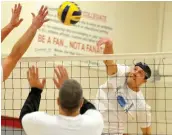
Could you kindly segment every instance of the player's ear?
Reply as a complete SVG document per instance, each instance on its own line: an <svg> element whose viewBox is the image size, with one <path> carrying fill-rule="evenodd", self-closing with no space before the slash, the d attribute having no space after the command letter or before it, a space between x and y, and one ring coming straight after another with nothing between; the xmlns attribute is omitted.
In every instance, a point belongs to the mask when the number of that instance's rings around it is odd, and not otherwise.
<svg viewBox="0 0 172 135"><path fill-rule="evenodd" d="M148 82L147 81L147 79L144 79L144 83Z"/></svg>
<svg viewBox="0 0 172 135"><path fill-rule="evenodd" d="M80 102L80 109L83 105L84 101L83 97Z"/></svg>

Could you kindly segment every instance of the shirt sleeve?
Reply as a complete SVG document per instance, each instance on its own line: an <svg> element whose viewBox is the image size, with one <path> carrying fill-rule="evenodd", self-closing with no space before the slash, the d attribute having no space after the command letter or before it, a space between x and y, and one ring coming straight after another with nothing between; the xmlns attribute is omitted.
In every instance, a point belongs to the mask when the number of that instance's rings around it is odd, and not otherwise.
<svg viewBox="0 0 172 135"><path fill-rule="evenodd" d="M120 85L124 83L126 78L127 73L131 70L130 69L128 66L117 64L117 73L109 76L109 78L107 82L108 87L110 87L115 88L119 86L117 85Z"/></svg>
<svg viewBox="0 0 172 135"><path fill-rule="evenodd" d="M29 113L25 115L24 116L22 119L22 124L23 128L26 133L26 134L31 135L41 134L46 127L47 127L50 120L51 119L49 119L47 114L43 112L32 112L34 113Z"/></svg>
<svg viewBox="0 0 172 135"><path fill-rule="evenodd" d="M19 116L20 122L24 116L25 115L29 113L33 113L32 112L38 111L40 103L42 90L37 88L33 88L35 87L31 88L31 90L22 108L20 114L20 118Z"/></svg>
<svg viewBox="0 0 172 135"><path fill-rule="evenodd" d="M123 64L117 64L117 73L112 75L108 75L111 77L124 75L125 73L129 72L130 69L129 66L127 66Z"/></svg>
<svg viewBox="0 0 172 135"><path fill-rule="evenodd" d="M82 106L80 110L80 114L84 114L87 110L92 109L96 109L94 105L90 102L84 98L84 101Z"/></svg>

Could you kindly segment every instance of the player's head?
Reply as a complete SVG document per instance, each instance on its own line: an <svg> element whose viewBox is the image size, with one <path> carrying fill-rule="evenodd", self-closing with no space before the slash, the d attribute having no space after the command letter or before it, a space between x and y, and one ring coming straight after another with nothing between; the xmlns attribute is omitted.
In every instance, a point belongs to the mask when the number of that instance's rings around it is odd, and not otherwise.
<svg viewBox="0 0 172 135"><path fill-rule="evenodd" d="M140 62L138 63L136 63L134 67L130 72L129 74L128 81L129 82L136 86L137 87L138 87L147 81L147 78L148 80L151 76L151 70L147 64Z"/></svg>
<svg viewBox="0 0 172 135"><path fill-rule="evenodd" d="M59 91L58 106L59 104L59 111L63 111L66 115L70 115L74 114L79 111L83 103L83 91L81 86L77 81L72 79L69 79L65 81L64 82Z"/></svg>

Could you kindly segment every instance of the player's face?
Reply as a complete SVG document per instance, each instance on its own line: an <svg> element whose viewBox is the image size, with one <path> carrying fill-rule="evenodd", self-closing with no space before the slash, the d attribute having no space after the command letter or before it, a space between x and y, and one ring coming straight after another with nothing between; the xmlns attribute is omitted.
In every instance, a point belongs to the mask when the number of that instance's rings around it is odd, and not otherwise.
<svg viewBox="0 0 172 135"><path fill-rule="evenodd" d="M145 73L142 68L138 67L140 66L135 66L131 71L129 77L131 80L130 80L133 84L134 82L136 86L140 86L142 84L146 81L145 78Z"/></svg>

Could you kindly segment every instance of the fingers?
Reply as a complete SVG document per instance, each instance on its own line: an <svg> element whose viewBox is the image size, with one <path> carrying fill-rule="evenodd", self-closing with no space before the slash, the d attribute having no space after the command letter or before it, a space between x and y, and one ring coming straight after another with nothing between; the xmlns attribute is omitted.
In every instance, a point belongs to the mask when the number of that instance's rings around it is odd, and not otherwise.
<svg viewBox="0 0 172 135"><path fill-rule="evenodd" d="M42 11L41 15L44 16L45 16L46 12L48 15L47 7L45 7Z"/></svg>
<svg viewBox="0 0 172 135"><path fill-rule="evenodd" d="M60 83L54 78L53 79L54 83L58 89L59 87L60 89Z"/></svg>
<svg viewBox="0 0 172 135"><path fill-rule="evenodd" d="M20 15L22 8L22 7L20 3L19 4L19 9L18 7L19 13Z"/></svg>
<svg viewBox="0 0 172 135"><path fill-rule="evenodd" d="M28 74L29 78L33 77L32 68L30 66L29 69Z"/></svg>
<svg viewBox="0 0 172 135"><path fill-rule="evenodd" d="M17 9L17 4L15 4L14 11L15 13Z"/></svg>
<svg viewBox="0 0 172 135"><path fill-rule="evenodd" d="M48 14L48 8L43 6L41 8L39 12L39 15L41 16L44 21L43 22L46 22L49 21L49 19L45 19ZM44 19L45 19L45 20Z"/></svg>
<svg viewBox="0 0 172 135"><path fill-rule="evenodd" d="M44 22L48 22L49 20L50 19L45 19Z"/></svg>
<svg viewBox="0 0 172 135"><path fill-rule="evenodd" d="M97 42L97 46L100 46L105 44L105 46L109 46L112 45L112 41L108 38L102 38Z"/></svg>
<svg viewBox="0 0 172 135"><path fill-rule="evenodd" d="M61 70L64 78L67 79L68 79L68 75L67 71L65 67L61 66Z"/></svg>
<svg viewBox="0 0 172 135"><path fill-rule="evenodd" d="M30 78L39 78L38 72L38 68L36 68L33 66L29 68L29 74Z"/></svg>
<svg viewBox="0 0 172 135"><path fill-rule="evenodd" d="M11 12L12 10L12 17L10 23L13 25L11 26L18 27L23 20L24 19L19 19L22 7L20 3L19 4L15 4L14 8L12 8Z"/></svg>
<svg viewBox="0 0 172 135"><path fill-rule="evenodd" d="M46 11L43 15L43 19L48 15L48 11Z"/></svg>
<svg viewBox="0 0 172 135"><path fill-rule="evenodd" d="M58 79L59 81L60 79L60 75L58 71L57 72L58 67L55 69L54 70L56 75Z"/></svg>
<svg viewBox="0 0 172 135"><path fill-rule="evenodd" d="M61 76L64 76L62 66L57 66L57 67L59 71Z"/></svg>
<svg viewBox="0 0 172 135"><path fill-rule="evenodd" d="M58 66L59 71L62 78L67 78L68 74L67 76L67 71L65 71L66 69L62 66Z"/></svg>
<svg viewBox="0 0 172 135"><path fill-rule="evenodd" d="M103 44L101 40L100 39L97 43L97 46L101 46Z"/></svg>
<svg viewBox="0 0 172 135"><path fill-rule="evenodd" d="M18 23L20 26L20 24L23 20L24 19L20 19Z"/></svg>
<svg viewBox="0 0 172 135"><path fill-rule="evenodd" d="M55 85L56 85L57 88L60 88L60 83L63 79L63 76L59 73L60 71L60 69L58 65L55 70L55 73L58 79L58 81L54 78L53 80ZM58 71L59 71L59 72L58 73Z"/></svg>
<svg viewBox="0 0 172 135"><path fill-rule="evenodd" d="M39 74L38 71L39 73L38 68L36 68L36 74L35 72L36 78L39 78Z"/></svg>
<svg viewBox="0 0 172 135"><path fill-rule="evenodd" d="M48 12L47 9L49 8L42 6L44 5L42 5L40 10L39 10L38 14L42 16L46 16L44 15Z"/></svg>
<svg viewBox="0 0 172 135"><path fill-rule="evenodd" d="M57 66L58 70L59 68L60 75L64 78L68 79L68 74L66 68L62 66Z"/></svg>
<svg viewBox="0 0 172 135"><path fill-rule="evenodd" d="M30 78L29 73L30 75L30 68L27 72L27 77L28 81Z"/></svg>
<svg viewBox="0 0 172 135"><path fill-rule="evenodd" d="M60 88L64 81L68 79L68 74L66 68L65 68L62 66L57 66L55 70L54 68L55 73L57 77L57 81L55 78L53 79L54 83L58 89L59 88Z"/></svg>
<svg viewBox="0 0 172 135"><path fill-rule="evenodd" d="M56 75L58 79L53 78L54 83L58 89L59 88L60 88L63 82L67 79L68 79L68 74L66 68L65 68L62 66L57 66L56 69L54 69ZM39 78L39 72L37 66L36 69L33 65L32 68L31 66L27 72L27 78L30 82L32 79L32 85L34 84L38 85L37 84L42 84L37 87L44 87L46 83L46 79L44 79L43 78L42 83L40 83ZM39 83L34 83L37 82L38 82L39 80Z"/></svg>
<svg viewBox="0 0 172 135"><path fill-rule="evenodd" d="M44 89L44 87L46 83L46 79L44 78L42 81L42 86Z"/></svg>
<svg viewBox="0 0 172 135"><path fill-rule="evenodd" d="M36 15L32 13L33 19L32 23L35 27L36 25L37 30L38 29L46 22L50 20L46 18L48 14L48 8L44 6L41 6L41 7L37 15L35 16Z"/></svg>
<svg viewBox="0 0 172 135"><path fill-rule="evenodd" d="M33 65L31 68L31 74L34 78L35 76L35 67Z"/></svg>
<svg viewBox="0 0 172 135"><path fill-rule="evenodd" d="M98 46L100 46L104 44L105 42L105 41L102 37L97 43Z"/></svg>
<svg viewBox="0 0 172 135"><path fill-rule="evenodd" d="M35 14L33 13L31 13L33 18L35 18Z"/></svg>
<svg viewBox="0 0 172 135"><path fill-rule="evenodd" d="M66 79L68 79L68 74L66 68L64 68L64 74L66 75Z"/></svg>
<svg viewBox="0 0 172 135"><path fill-rule="evenodd" d="M39 72L37 66L36 68L33 66L32 65L31 72L32 77L36 78L37 80L39 77Z"/></svg>
<svg viewBox="0 0 172 135"><path fill-rule="evenodd" d="M15 4L14 11L12 8L12 13L20 13L22 8L21 4L19 3L20 4Z"/></svg>
<svg viewBox="0 0 172 135"><path fill-rule="evenodd" d="M38 13L39 14L41 15L42 11L42 9L45 7L42 5Z"/></svg>

